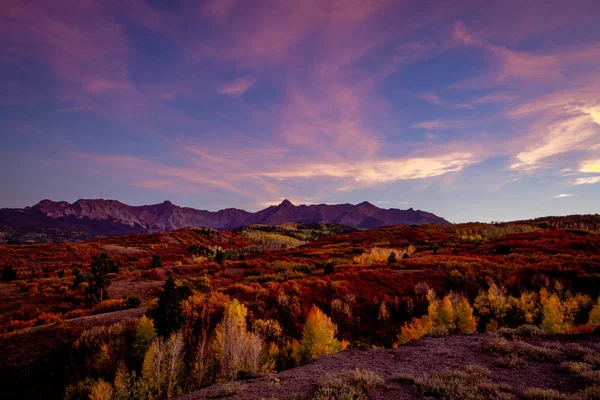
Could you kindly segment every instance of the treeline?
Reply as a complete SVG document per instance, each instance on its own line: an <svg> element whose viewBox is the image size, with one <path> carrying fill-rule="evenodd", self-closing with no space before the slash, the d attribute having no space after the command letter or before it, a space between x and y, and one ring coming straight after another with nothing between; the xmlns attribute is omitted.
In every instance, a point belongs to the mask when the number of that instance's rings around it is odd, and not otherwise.
<svg viewBox="0 0 600 400"><path fill-rule="evenodd" d="M224 382L288 368L323 355L338 352L346 348L350 343L336 339L337 327L316 305L309 310L300 340L289 339L277 320L253 318L242 303L216 291L193 291L170 278L166 283L155 313L156 322L145 315L138 320L128 320L106 327L97 327L84 332L74 345L72 355L76 382L66 387L64 400L155 399L169 399L180 393L189 391L217 382Z"/></svg>
<svg viewBox="0 0 600 400"><path fill-rule="evenodd" d="M311 306L298 330L301 334L296 338L295 330L289 326L302 317L301 304L290 304L290 298L283 294L277 299L295 321L261 318L241 301L211 287L209 277L203 277L191 287L168 278L154 312L137 320L128 320L106 327L96 327L84 332L73 346L72 357L73 382L65 390L64 400L90 399L94 400L167 399L205 386L287 369L326 354L338 352L351 346L349 341L339 339L338 325L331 318L341 321L354 318L349 305L356 300L348 296L331 302L329 316L315 305ZM395 331L398 336L394 347L425 336L438 336L516 329L530 335L583 332L589 332L600 325L600 301L594 301L590 296L570 293L559 284L533 292L525 291L516 296L508 295L503 287L493 283L472 300L452 291L440 297L422 281L415 288L415 302L420 303L420 295L425 305L425 313L398 328L393 322L390 306L384 301L378 306L377 325L369 329ZM358 339L353 346L365 346Z"/></svg>

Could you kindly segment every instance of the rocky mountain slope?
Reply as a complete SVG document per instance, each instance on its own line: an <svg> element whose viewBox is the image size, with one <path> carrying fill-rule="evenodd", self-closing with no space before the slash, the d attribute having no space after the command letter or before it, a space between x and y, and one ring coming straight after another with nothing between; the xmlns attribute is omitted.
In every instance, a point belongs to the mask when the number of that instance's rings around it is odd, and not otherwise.
<svg viewBox="0 0 600 400"><path fill-rule="evenodd" d="M0 209L0 243L54 242L59 241L88 240L96 237L149 232L160 232L187 227L203 227L217 229L229 229L257 224L276 225L287 222L320 223L336 223L361 228L375 228L387 225L416 224L447 224L447 221L431 213L418 210L383 209L366 202L355 205L349 204L327 205L323 204L294 206L288 199L276 206L272 206L254 213L232 208L225 209L214 212L178 206L166 201L160 204L140 206L131 206L115 200L92 200L82 199L73 203L44 200L33 206L22 209Z"/></svg>

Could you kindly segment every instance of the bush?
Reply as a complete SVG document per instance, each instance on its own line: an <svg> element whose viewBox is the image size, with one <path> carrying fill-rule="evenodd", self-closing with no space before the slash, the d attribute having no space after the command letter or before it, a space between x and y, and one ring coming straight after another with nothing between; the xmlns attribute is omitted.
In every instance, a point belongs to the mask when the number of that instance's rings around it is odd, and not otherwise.
<svg viewBox="0 0 600 400"><path fill-rule="evenodd" d="M568 400L569 397L555 390L549 389L529 388L524 390L522 398L529 400Z"/></svg>
<svg viewBox="0 0 600 400"><path fill-rule="evenodd" d="M141 303L141 301L139 297L135 296L132 296L125 299L125 307L128 308L136 308L140 307Z"/></svg>
<svg viewBox="0 0 600 400"><path fill-rule="evenodd" d="M317 389L313 397L316 400L358 400L362 399L371 391L383 385L384 381L381 377L370 371L355 369L357 370L338 372L340 373L327 374L318 380L317 385Z"/></svg>
<svg viewBox="0 0 600 400"><path fill-rule="evenodd" d="M238 382L234 381L230 382L229 382L222 385L220 390L218 394L218 397L228 397L241 394L245 391L245 389L244 385Z"/></svg>
<svg viewBox="0 0 600 400"><path fill-rule="evenodd" d="M476 365L471 365L462 370L448 370L438 373L428 374L415 378L414 382L417 388L419 398L428 397L433 397L438 399L447 400L461 399L496 400L512 399L511 388L503 384L495 383L491 380L491 373L487 368Z"/></svg>
<svg viewBox="0 0 600 400"><path fill-rule="evenodd" d="M516 335L522 337L535 338L544 335L545 333L543 330L534 325L530 324L526 324L519 326L516 330Z"/></svg>

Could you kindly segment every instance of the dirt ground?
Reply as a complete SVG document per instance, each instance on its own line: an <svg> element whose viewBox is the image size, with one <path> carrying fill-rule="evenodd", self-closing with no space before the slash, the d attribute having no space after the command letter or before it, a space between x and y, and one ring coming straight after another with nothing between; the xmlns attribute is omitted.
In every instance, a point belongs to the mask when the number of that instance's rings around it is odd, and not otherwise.
<svg viewBox="0 0 600 400"><path fill-rule="evenodd" d="M584 382L574 375L560 369L558 364L549 362L527 361L525 365L513 368L502 365L499 356L485 350L482 344L491 338L487 335L453 336L441 338L427 338L401 346L397 349L374 349L364 350L354 349L323 357L303 366L252 380L240 382L245 388L241 394L226 397L232 399L269 399L274 400L293 399L298 400L311 398L316 389L316 380L325 374L358 368L374 372L385 380L384 387L369 394L366 398L379 400L390 399L416 399L416 393L412 384L397 382L391 378L399 374L419 375L425 373L439 372L449 369L459 369L469 365L481 365L487 367L492 373L492 381L510 385L516 398L527 388L540 388L553 389L566 393L572 393L584 388ZM598 337L567 335L539 340L529 340L537 345L555 343L559 341L577 342L584 346L597 349ZM221 385L215 385L196 392L181 396L178 400L196 400L223 397L220 395Z"/></svg>

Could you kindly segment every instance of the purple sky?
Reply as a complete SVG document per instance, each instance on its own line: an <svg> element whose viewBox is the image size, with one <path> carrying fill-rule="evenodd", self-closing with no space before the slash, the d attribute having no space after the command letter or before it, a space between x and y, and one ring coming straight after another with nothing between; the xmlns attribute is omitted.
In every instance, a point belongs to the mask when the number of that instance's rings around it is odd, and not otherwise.
<svg viewBox="0 0 600 400"><path fill-rule="evenodd" d="M3 0L0 9L0 207L24 207L45 198L72 201L82 198L112 198L134 205L156 203L168 199L179 205L212 210L235 206L253 211L288 198L295 204L360 202L366 200L384 208L416 208L431 211L454 222L501 220L600 211L600 1L596 0L400 0L207 1L75 0L71 1Z"/></svg>

